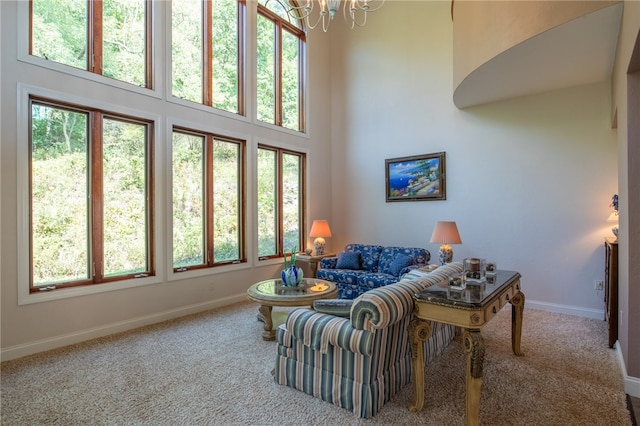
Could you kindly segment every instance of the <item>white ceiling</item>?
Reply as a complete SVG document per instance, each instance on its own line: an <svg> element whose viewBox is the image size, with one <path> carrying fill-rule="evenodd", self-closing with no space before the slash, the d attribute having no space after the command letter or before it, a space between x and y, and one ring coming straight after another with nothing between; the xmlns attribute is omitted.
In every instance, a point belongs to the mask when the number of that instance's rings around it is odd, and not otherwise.
<svg viewBox="0 0 640 426"><path fill-rule="evenodd" d="M474 71L454 90L454 103L460 109L487 103L574 86L593 83L607 80L611 77L623 7L622 3L618 3L549 30L519 44L497 56Z"/></svg>

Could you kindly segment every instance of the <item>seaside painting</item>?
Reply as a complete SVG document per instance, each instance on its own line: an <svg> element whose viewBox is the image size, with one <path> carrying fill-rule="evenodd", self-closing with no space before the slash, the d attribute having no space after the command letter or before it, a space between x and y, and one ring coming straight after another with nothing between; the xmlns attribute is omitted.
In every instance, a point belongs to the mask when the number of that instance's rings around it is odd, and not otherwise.
<svg viewBox="0 0 640 426"><path fill-rule="evenodd" d="M386 202L401 201L446 200L445 176L445 152L390 159L385 159L386 197Z"/></svg>

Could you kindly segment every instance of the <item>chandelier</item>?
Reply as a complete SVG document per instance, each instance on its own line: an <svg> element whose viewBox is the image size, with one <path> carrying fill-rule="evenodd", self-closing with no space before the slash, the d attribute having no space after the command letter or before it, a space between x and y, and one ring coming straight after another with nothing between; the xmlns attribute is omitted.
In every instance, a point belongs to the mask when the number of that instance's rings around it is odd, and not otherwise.
<svg viewBox="0 0 640 426"><path fill-rule="evenodd" d="M385 0L288 0L291 7L287 12L295 19L303 20L309 29L313 29L322 22L322 30L327 33L328 28L336 13L342 7L345 21L349 23L352 30L355 26L362 27L366 24L367 14L376 11L382 7Z"/></svg>

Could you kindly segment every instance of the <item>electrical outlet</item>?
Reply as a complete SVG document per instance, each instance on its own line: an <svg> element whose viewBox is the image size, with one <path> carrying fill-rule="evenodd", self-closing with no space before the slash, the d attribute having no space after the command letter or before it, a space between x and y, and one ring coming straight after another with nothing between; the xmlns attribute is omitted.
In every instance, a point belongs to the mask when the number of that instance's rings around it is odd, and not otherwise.
<svg viewBox="0 0 640 426"><path fill-rule="evenodd" d="M598 291L602 291L604 288L604 282L601 280L596 280L594 284L594 290Z"/></svg>
<svg viewBox="0 0 640 426"><path fill-rule="evenodd" d="M209 287L209 291L214 291L215 289L215 282L213 281L211 281L208 286Z"/></svg>

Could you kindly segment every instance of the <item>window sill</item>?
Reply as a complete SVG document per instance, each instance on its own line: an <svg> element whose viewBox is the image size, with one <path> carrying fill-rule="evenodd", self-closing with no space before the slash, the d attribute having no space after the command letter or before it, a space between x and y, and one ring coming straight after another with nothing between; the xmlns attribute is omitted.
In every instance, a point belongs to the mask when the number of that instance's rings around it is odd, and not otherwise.
<svg viewBox="0 0 640 426"><path fill-rule="evenodd" d="M96 284L46 291L35 293L29 293L26 285L22 286L19 292L18 301L18 305L26 305L36 303L46 302L65 299L74 297L90 295L125 289L134 288L142 286L161 283L162 279L156 276L101 284Z"/></svg>

